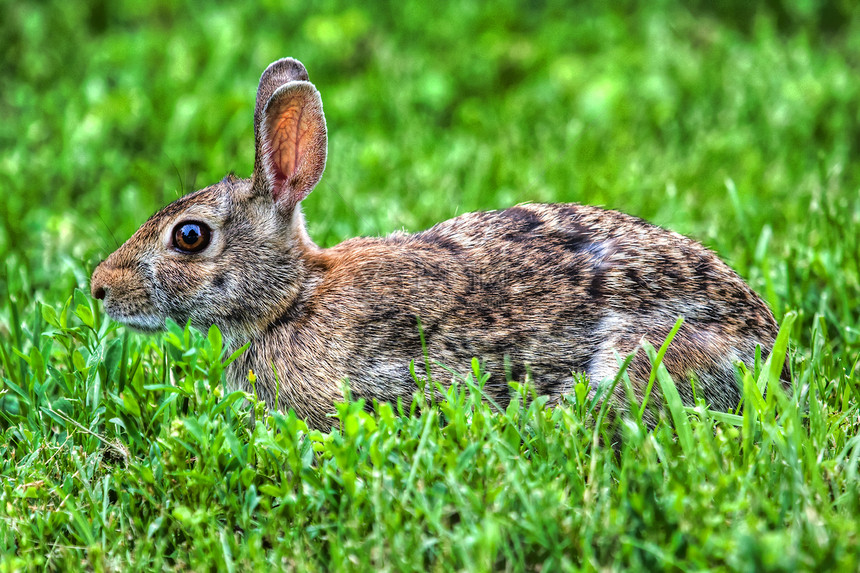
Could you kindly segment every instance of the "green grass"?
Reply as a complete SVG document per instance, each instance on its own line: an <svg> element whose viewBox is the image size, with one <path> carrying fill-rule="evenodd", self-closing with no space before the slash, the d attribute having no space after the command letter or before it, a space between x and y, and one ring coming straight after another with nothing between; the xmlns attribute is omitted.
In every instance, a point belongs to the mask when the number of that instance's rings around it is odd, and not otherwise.
<svg viewBox="0 0 860 573"><path fill-rule="evenodd" d="M860 18L850 2L689 5L538 2L353 4L345 2L197 5L170 2L0 2L0 345L0 569L226 569L370 570L611 569L857 570L860 565L860 117ZM437 403L378 404L369 415L358 402L339 408L340 429L329 435L310 432L293 415L258 411L254 425L240 395L226 393L220 382L225 356L218 333L199 334L176 327L156 338L134 335L109 322L86 293L89 272L155 209L182 193L217 180L230 170L247 177L254 161L251 121L255 83L268 63L287 54L301 59L322 94L329 126L330 156L323 182L304 203L312 237L326 247L354 235L421 229L459 213L529 201L576 201L619 209L700 239L726 260L767 300L790 336L793 394L760 391L776 382L768 363L743 374L745 400L735 416L672 404L655 430L629 420L616 429L578 386L563 407L547 410L527 390L503 413L480 401L480 363ZM656 369L653 381L669 399L665 370ZM605 444L613 430L625 436L617 451ZM417 364L416 388L426 383Z"/></svg>

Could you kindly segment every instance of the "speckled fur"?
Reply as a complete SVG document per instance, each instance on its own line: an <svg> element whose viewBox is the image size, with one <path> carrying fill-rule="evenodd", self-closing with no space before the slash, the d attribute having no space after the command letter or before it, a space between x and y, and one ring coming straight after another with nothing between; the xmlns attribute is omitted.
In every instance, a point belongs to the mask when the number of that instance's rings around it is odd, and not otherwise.
<svg viewBox="0 0 860 573"><path fill-rule="evenodd" d="M417 324L420 319L435 379L444 382L452 378L438 363L459 372L468 372L472 357L478 357L492 375L485 390L502 407L509 401L508 379L522 380L529 374L538 392L556 403L572 387L574 373L586 373L594 384L617 372L616 356L635 351L643 337L658 346L680 314L686 320L663 360L675 380L697 379L701 393L715 409L733 409L740 398L732 367L735 359L751 364L758 344L767 356L778 330L770 310L737 274L699 243L622 213L574 204L526 204L499 211L464 214L420 233L351 239L329 249L319 249L308 237L299 203L320 179L325 161L325 125L318 96L300 63L286 58L269 66L261 79L255 112L256 158L253 179L231 177L177 200L151 217L129 240L95 269L91 288L113 318L141 330L160 330L166 317L204 329L216 323L234 348L250 340L249 350L227 370L229 385L248 390L248 370L257 374L257 394L273 408L293 408L314 427L330 428L333 402L342 399L342 382L346 379L354 397L409 402L417 386L408 371L411 359L422 369L424 360ZM182 254L171 247L171 229L184 220L205 221L212 229L212 244L199 254ZM643 389L651 367L640 349L628 372L638 393ZM689 384L678 384L683 398L693 400ZM615 401L622 406L627 400L619 393Z"/></svg>

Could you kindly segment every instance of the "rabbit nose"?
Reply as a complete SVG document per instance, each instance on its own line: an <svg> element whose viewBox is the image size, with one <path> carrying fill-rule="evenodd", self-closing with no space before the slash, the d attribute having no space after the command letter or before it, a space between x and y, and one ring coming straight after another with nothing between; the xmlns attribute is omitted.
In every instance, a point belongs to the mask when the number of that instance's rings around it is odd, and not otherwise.
<svg viewBox="0 0 860 573"><path fill-rule="evenodd" d="M109 289L105 276L105 272L102 267L104 263L98 265L93 273L91 280L91 294L95 299L104 300L108 293Z"/></svg>

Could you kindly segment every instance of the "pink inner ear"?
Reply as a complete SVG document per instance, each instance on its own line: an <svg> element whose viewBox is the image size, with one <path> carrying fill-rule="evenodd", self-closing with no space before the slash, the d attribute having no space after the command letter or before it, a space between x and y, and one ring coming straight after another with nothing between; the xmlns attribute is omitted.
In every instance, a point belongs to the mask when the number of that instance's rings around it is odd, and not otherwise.
<svg viewBox="0 0 860 573"><path fill-rule="evenodd" d="M305 148L309 145L312 134L311 126L305 116L305 105L304 99L299 93L282 103L279 113L268 119L269 144L270 150L268 155L272 181L272 192L276 201L282 201L284 193L299 192L301 188L299 171ZM290 201L296 203L304 197L289 197Z"/></svg>

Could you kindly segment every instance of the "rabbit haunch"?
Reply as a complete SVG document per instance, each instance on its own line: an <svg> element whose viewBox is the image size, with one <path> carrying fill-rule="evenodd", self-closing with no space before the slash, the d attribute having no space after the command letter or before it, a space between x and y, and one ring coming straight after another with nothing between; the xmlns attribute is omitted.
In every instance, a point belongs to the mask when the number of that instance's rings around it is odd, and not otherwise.
<svg viewBox="0 0 860 573"><path fill-rule="evenodd" d="M718 257L694 241L622 213L573 204L526 204L499 211L464 214L416 234L397 233L383 238L354 238L328 249L317 248L306 233L300 202L321 179L326 157L326 130L320 97L300 63L287 58L270 65L261 79L255 112L255 166L251 180L229 176L217 184L180 198L151 217L131 238L94 270L91 291L112 318L141 330L160 329L167 317L205 330L215 323L234 348L251 341L247 351L227 369L229 385L249 390L248 371L256 373L256 393L273 408L292 408L316 427L330 428L333 403L342 399L345 379L354 397L410 402L416 387L408 365L424 363L419 321L435 380L451 380L449 369L465 374L476 356L491 375L484 392L502 407L509 401L509 380L529 380L553 404L573 388L574 373L585 373L594 385L617 372L616 356L636 352L642 338L660 344L680 314L686 318L663 361L677 382L695 378L698 393L718 409L733 409L741 399L732 364L738 360L751 364L758 344L766 357L778 332L773 316L762 300ZM191 222L206 231L208 241L193 252L176 246L175 230ZM637 393L644 389L651 368L641 348L628 370ZM677 387L688 404L693 399L690 383ZM622 408L627 401L620 388L614 398Z"/></svg>

